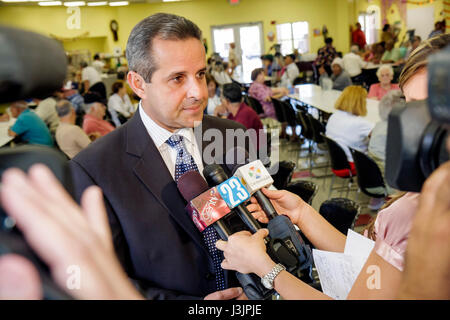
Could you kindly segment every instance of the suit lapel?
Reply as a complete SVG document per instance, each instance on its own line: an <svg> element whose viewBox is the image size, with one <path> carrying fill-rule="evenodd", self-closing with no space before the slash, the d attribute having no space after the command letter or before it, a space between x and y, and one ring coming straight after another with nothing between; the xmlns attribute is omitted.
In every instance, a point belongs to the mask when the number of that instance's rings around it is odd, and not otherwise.
<svg viewBox="0 0 450 320"><path fill-rule="evenodd" d="M161 156L159 151L148 134L143 124L138 111L129 122L127 129L127 152L140 157L140 159L134 168L134 172L139 179L173 218L208 255L208 251L199 231L191 220L188 214L185 210L185 202L178 190L176 185Z"/></svg>

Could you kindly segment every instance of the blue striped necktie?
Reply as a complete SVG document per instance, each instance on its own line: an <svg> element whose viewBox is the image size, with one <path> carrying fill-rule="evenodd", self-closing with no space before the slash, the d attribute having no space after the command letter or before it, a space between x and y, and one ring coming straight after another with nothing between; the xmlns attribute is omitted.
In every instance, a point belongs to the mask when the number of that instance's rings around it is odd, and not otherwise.
<svg viewBox="0 0 450 320"><path fill-rule="evenodd" d="M172 135L166 142L170 147L176 150L177 154L175 166L175 183L185 173L189 171L199 171L197 166L191 154L187 150L182 136L178 135ZM217 290L225 290L225 285L224 272L221 266L221 262L223 259L223 253L216 248L215 243L220 239L214 228L211 225L202 232L204 242L206 243L208 250L213 259L214 266L215 270Z"/></svg>

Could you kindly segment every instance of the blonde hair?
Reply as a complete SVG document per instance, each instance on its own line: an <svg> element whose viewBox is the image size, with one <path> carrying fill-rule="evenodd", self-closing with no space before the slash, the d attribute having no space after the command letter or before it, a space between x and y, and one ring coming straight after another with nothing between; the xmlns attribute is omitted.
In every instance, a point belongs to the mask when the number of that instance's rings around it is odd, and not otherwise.
<svg viewBox="0 0 450 320"><path fill-rule="evenodd" d="M345 111L357 116L365 116L367 113L366 103L367 91L363 87L359 86L347 86L337 100L335 104L335 109Z"/></svg>

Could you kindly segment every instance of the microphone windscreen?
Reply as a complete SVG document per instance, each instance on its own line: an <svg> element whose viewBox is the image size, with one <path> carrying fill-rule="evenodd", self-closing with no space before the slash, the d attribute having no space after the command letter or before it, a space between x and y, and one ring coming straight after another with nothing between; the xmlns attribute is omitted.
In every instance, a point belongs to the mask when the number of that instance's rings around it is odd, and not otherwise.
<svg viewBox="0 0 450 320"><path fill-rule="evenodd" d="M67 58L64 50L62 46L58 41L36 33L8 27L0 26L0 103L10 102L30 98L46 98L62 87L67 73Z"/></svg>
<svg viewBox="0 0 450 320"><path fill-rule="evenodd" d="M249 155L247 151L243 148L241 147L235 147L231 149L225 154L225 158L224 160L226 165L228 169L231 173L231 175L234 175L235 171L241 166L247 164L249 161Z"/></svg>
<svg viewBox="0 0 450 320"><path fill-rule="evenodd" d="M181 176L178 181L177 184L178 189L186 201L189 202L196 197L209 189L208 185L205 180L200 174L199 172L195 171L188 171Z"/></svg>

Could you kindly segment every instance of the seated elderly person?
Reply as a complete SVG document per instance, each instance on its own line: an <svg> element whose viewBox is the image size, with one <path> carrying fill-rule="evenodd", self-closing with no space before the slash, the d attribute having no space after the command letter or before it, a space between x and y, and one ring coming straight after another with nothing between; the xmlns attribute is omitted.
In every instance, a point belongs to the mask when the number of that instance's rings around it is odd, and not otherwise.
<svg viewBox="0 0 450 320"><path fill-rule="evenodd" d="M112 94L108 101L108 111L110 112L112 120L117 128L123 123L127 121L135 113L135 109L127 93L127 89L123 82L118 81L112 84Z"/></svg>
<svg viewBox="0 0 450 320"><path fill-rule="evenodd" d="M344 70L343 59L341 58L335 58L331 64L332 72L331 81L332 79L332 89L339 90L343 90L348 86L352 85L352 81L349 74ZM324 67L322 65L319 69L320 76L319 81L320 85L322 86L325 79L330 79Z"/></svg>
<svg viewBox="0 0 450 320"><path fill-rule="evenodd" d="M56 105L58 92L55 92L55 94L42 100L38 99L33 100L38 103L36 109L34 110L37 115L43 120L49 129L52 135L54 135L57 128L59 124L59 119L56 112L55 107Z"/></svg>
<svg viewBox="0 0 450 320"><path fill-rule="evenodd" d="M26 101L18 101L11 104L10 108L11 116L17 119L13 125L8 130L8 135L12 137L18 137L24 142L30 144L46 145L51 147L54 145L52 137L47 126L41 118L33 111L29 109ZM0 121L9 121L9 115L5 113L0 119Z"/></svg>
<svg viewBox="0 0 450 320"><path fill-rule="evenodd" d="M390 65L381 65L377 71L377 76L380 82L371 85L369 90L368 97L373 99L380 100L391 90L400 90L398 84L391 84L394 75L394 71Z"/></svg>
<svg viewBox="0 0 450 320"><path fill-rule="evenodd" d="M98 94L94 93L89 93L84 96L85 104L85 115L83 121L83 129L89 136L91 140L95 140L97 138L105 135L115 129L109 122L103 119L105 115L106 111L105 101Z"/></svg>
<svg viewBox="0 0 450 320"><path fill-rule="evenodd" d="M355 149L362 152L367 153L368 145L368 137L373 128L373 124L363 118L367 114L366 101L367 92L363 87L357 86L349 86L341 94L335 104L336 111L330 117L326 126L326 136L336 141L344 150L351 167L353 173L356 173L351 153L348 147Z"/></svg>
<svg viewBox="0 0 450 320"><path fill-rule="evenodd" d="M360 76L362 72L362 68L364 68L367 64L367 62L363 61L363 60L359 54L359 47L356 45L352 45L351 50L352 51L344 55L343 60L343 64L344 70L346 70L350 76L352 80L353 81L357 80L358 76Z"/></svg>
<svg viewBox="0 0 450 320"><path fill-rule="evenodd" d="M60 123L56 130L55 138L58 145L61 150L71 159L79 153L83 149L88 146L92 142L88 136L79 126L75 125L76 117L76 113L74 108L70 101L66 100L60 100L56 106L56 110L60 120Z"/></svg>
<svg viewBox="0 0 450 320"><path fill-rule="evenodd" d="M242 92L241 88L238 84L232 83L230 84L225 84L223 88L222 97L222 104L228 113L228 119L238 122L242 124L248 129L252 129L256 131L256 136L259 141L259 130L263 130L263 125L257 113L250 107L243 102L242 96ZM258 141L255 143L259 143Z"/></svg>
<svg viewBox="0 0 450 320"><path fill-rule="evenodd" d="M274 107L271 98L279 99L288 94L290 92L285 88L273 88L269 87L264 84L265 80L265 71L261 68L257 68L252 71L251 77L252 83L249 89L249 95L254 98L258 100L261 104L263 108L265 117L276 119L276 115Z"/></svg>
<svg viewBox="0 0 450 320"><path fill-rule="evenodd" d="M402 58L401 53L399 49L394 47L394 40L390 40L386 42L385 47L385 51L382 57L381 58L381 63L395 63L401 59Z"/></svg>
<svg viewBox="0 0 450 320"><path fill-rule="evenodd" d="M379 104L379 113L381 121L377 122L371 133L370 139L368 147L368 154L377 164L384 176L385 169L386 147L388 124L388 116L394 106L400 103L404 102L401 90L392 90L385 95L381 100ZM392 193L392 189L388 188L388 193Z"/></svg>
<svg viewBox="0 0 450 320"><path fill-rule="evenodd" d="M293 86L294 82L294 80L298 77L300 73L298 68L295 62L295 55L293 54L289 54L285 56L284 61L284 67L281 72L281 84L280 84L282 87L289 88Z"/></svg>

